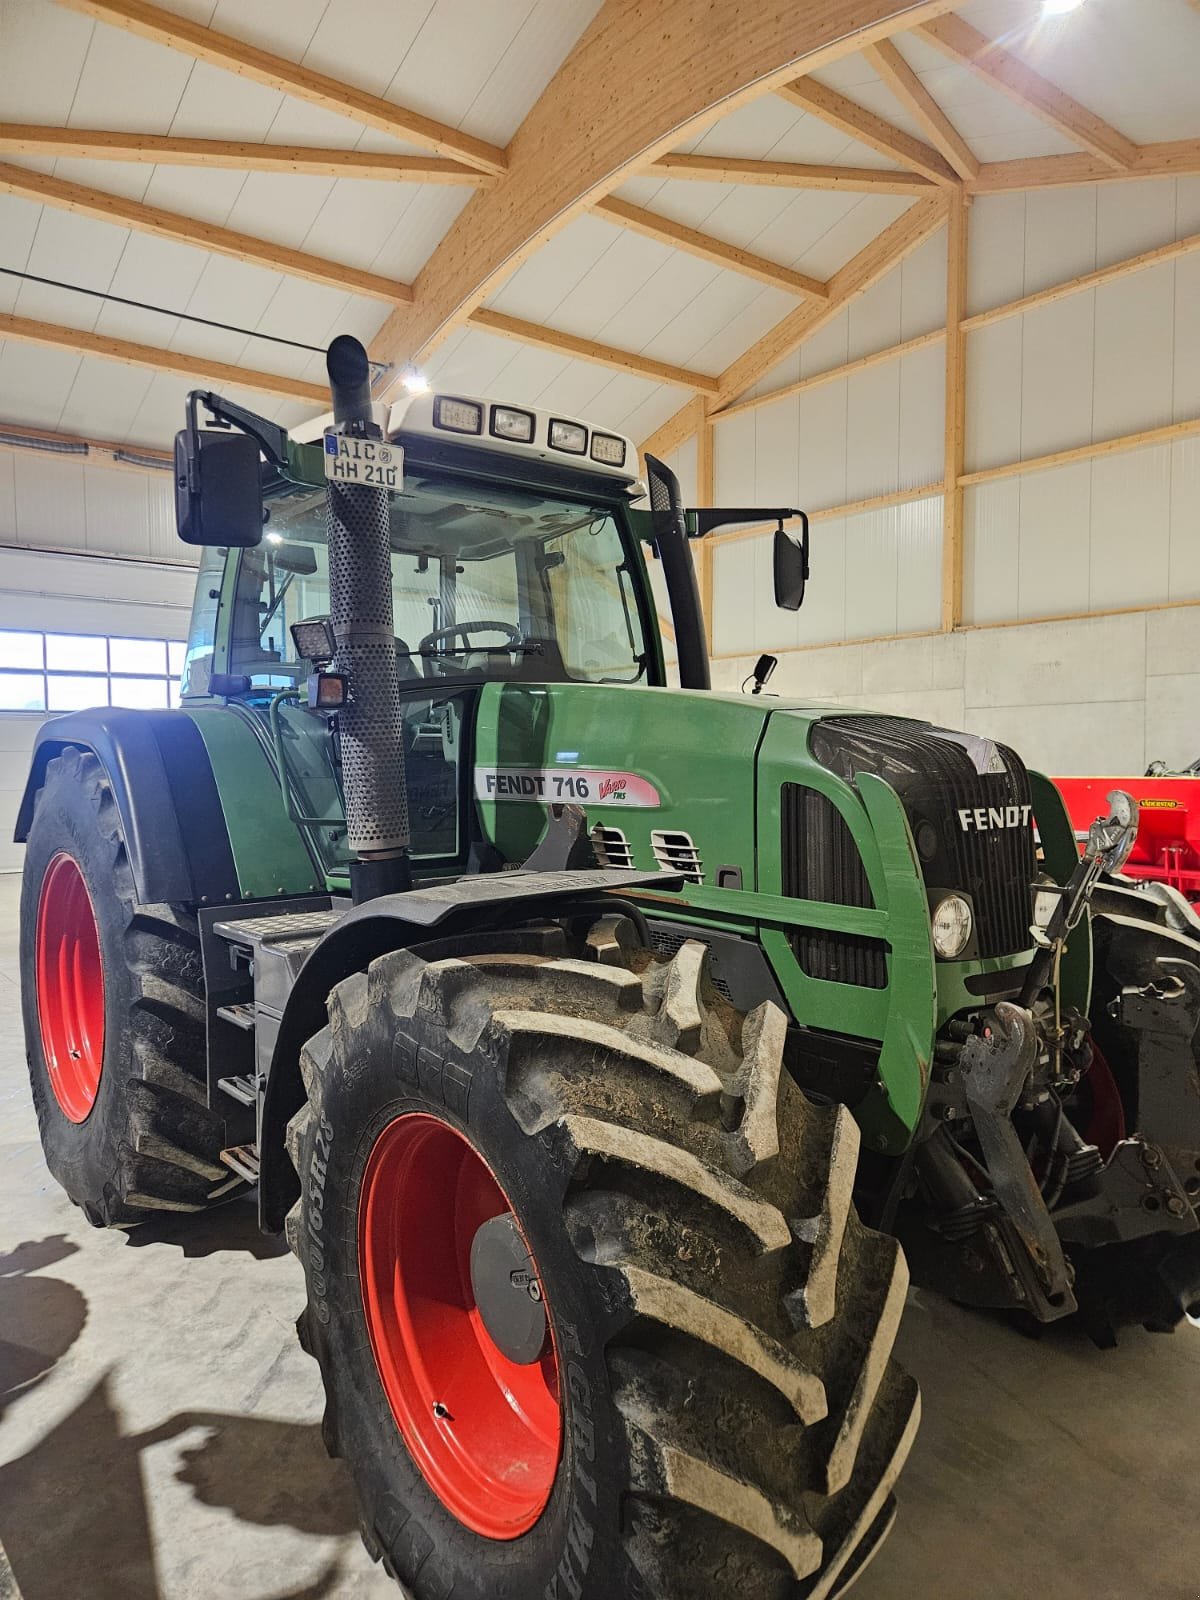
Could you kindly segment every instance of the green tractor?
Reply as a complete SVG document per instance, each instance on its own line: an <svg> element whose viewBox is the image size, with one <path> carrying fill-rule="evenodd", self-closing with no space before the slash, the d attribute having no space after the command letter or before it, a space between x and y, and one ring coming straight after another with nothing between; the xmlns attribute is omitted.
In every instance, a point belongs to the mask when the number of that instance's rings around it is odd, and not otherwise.
<svg viewBox="0 0 1200 1600"><path fill-rule="evenodd" d="M689 541L724 523L775 520L775 600L794 609L807 577L807 523L794 511L684 511L673 475L648 456L649 510L630 441L565 417L446 393L374 405L362 346L340 338L329 349L333 416L296 437L212 393L193 394L175 455L180 535L202 549L180 710L71 713L41 729L18 828L27 845L22 911L23 999L32 1085L48 1167L93 1224L124 1226L205 1207L256 1183L263 1228L286 1232L308 1280L299 1336L325 1377L325 1439L356 1477L367 1547L420 1600L815 1600L844 1592L877 1549L894 1516L893 1486L917 1428L917 1389L891 1358L909 1278L1038 1324L1079 1312L1102 1343L1127 1321L1167 1329L1200 1309L1200 1107L1194 1039L1200 1014L1200 921L1173 892L1120 879L1137 813L1120 793L1080 849L1055 787L1000 744L915 721L762 696L712 693ZM651 565L669 601L681 688L668 687Z"/></svg>

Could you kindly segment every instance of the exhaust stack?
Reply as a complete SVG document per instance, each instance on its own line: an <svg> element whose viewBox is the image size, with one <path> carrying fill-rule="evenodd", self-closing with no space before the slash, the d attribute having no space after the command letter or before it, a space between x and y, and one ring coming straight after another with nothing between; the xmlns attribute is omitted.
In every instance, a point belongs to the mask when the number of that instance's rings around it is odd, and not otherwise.
<svg viewBox="0 0 1200 1600"><path fill-rule="evenodd" d="M331 622L336 648L332 670L347 677L349 693L339 719L348 844L354 856L350 870L354 903L411 887L410 826L392 595L389 495L385 488L327 482L327 519ZM381 438L372 416L369 361L360 341L341 335L328 346L327 364L336 430L351 437Z"/></svg>

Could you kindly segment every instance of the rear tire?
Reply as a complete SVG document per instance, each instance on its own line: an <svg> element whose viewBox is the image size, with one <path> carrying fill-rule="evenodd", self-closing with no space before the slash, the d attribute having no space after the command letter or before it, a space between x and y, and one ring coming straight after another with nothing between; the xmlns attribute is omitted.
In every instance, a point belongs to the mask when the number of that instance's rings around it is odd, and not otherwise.
<svg viewBox="0 0 1200 1600"><path fill-rule="evenodd" d="M325 1440L356 1477L368 1550L420 1600L730 1600L826 1600L873 1552L892 1520L891 1489L916 1432L917 1387L889 1358L908 1278L898 1245L861 1225L850 1202L859 1136L846 1110L813 1107L781 1070L784 1018L768 1004L743 1018L711 990L702 946L691 941L669 963L631 946L631 924L607 918L572 952L561 931L509 935L502 953L425 961L410 951L386 955L333 990L328 1025L306 1047L301 1061L308 1101L290 1124L287 1144L303 1186L286 1228L308 1278L300 1340L321 1365L326 1391ZM406 1117L444 1131L448 1149L466 1142L509 1201L544 1297L561 1400L561 1453L550 1464L541 1514L514 1537L482 1537L453 1511L409 1449L442 1448L436 1429L399 1425L376 1358L382 1334L373 1296L363 1182ZM430 1254L440 1206L422 1206L411 1236L397 1207L395 1282L408 1281L411 1260ZM472 1415L448 1388L441 1410L447 1451L466 1452ZM476 1306L465 1275L439 1305Z"/></svg>
<svg viewBox="0 0 1200 1600"><path fill-rule="evenodd" d="M23 1012L32 1095L47 1166L69 1196L97 1226L132 1224L162 1212L198 1212L233 1179L219 1161L224 1123L207 1109L204 992L199 940L194 920L182 907L138 905L121 822L108 779L95 755L72 748L50 761L30 826L22 885L20 938ZM78 1085L63 1091L63 1039L55 1039L56 954L45 936L39 952L39 915L51 901L53 876L67 861L72 883L81 880L87 895L76 894L75 912L85 944L98 941L97 985L103 1020L92 1031L102 1042L85 1092ZM42 962L42 1009L39 1013L39 954Z"/></svg>

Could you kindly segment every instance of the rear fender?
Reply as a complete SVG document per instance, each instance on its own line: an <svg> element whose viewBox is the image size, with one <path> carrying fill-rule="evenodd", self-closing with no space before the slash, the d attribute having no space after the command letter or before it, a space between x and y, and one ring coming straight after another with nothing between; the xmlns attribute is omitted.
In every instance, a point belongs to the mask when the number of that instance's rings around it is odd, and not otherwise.
<svg viewBox="0 0 1200 1600"><path fill-rule="evenodd" d="M36 737L30 772L17 817L15 841L26 842L49 762L69 747L92 752L106 772L120 816L139 902L183 904L217 903L239 898L239 887L227 827L207 750L192 719L184 712L102 708L69 714L43 725Z"/></svg>

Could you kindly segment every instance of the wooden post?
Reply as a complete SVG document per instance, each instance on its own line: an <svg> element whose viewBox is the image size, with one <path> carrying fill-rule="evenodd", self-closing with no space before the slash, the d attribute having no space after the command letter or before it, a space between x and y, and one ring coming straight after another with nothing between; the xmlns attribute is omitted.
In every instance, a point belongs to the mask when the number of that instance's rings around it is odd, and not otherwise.
<svg viewBox="0 0 1200 1600"><path fill-rule="evenodd" d="M961 481L965 468L965 334L962 327L966 314L968 235L968 198L960 191L952 196L948 214L944 489L941 630L951 632L963 622L963 590L964 492Z"/></svg>
<svg viewBox="0 0 1200 1600"><path fill-rule="evenodd" d="M697 434L697 501L700 506L712 507L714 500L714 438L715 428L704 397L700 395L695 402L699 415ZM714 553L711 536L696 542L699 589L705 626L706 644L710 656L713 648L713 587Z"/></svg>

